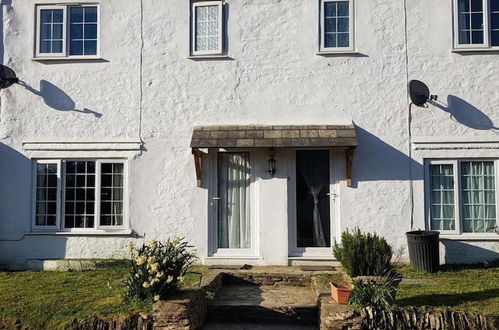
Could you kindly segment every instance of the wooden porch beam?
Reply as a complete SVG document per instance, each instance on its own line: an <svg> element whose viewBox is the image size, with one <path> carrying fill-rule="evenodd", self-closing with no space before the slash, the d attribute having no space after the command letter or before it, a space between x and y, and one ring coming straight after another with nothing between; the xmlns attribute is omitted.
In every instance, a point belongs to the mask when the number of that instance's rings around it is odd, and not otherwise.
<svg viewBox="0 0 499 330"><path fill-rule="evenodd" d="M203 152L197 148L192 148L192 153L194 157L195 168L196 174L197 183L197 187L201 187L202 185L202 160Z"/></svg>
<svg viewBox="0 0 499 330"><path fill-rule="evenodd" d="M352 182L353 162L353 157L355 149L354 147L349 147L351 148L347 148L345 152L346 156L346 183L348 187L352 187Z"/></svg>

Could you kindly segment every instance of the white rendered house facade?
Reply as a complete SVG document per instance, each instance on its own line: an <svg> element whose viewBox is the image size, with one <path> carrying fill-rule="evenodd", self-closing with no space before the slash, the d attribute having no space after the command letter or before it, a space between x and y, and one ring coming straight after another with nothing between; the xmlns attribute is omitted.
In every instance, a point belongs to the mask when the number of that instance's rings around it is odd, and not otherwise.
<svg viewBox="0 0 499 330"><path fill-rule="evenodd" d="M491 229L499 223L497 205L499 138L497 134L499 34L499 0L394 1L330 0L179 1L137 0L80 1L14 0L2 3L1 61L16 72L21 82L0 91L0 263L6 267L25 268L32 260L127 257L127 243L178 236L187 238L204 264L282 265L333 262L331 245L347 227L380 233L407 259L405 232L415 228L440 230L442 263L481 262L499 257L499 236ZM407 85L411 78L424 81L439 99L422 108L410 104Z"/></svg>

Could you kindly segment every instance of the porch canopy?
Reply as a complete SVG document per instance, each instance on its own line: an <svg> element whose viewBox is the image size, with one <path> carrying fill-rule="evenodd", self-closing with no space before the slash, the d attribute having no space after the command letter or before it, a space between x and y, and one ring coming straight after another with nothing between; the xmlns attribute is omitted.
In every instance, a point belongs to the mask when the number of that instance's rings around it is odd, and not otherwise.
<svg viewBox="0 0 499 330"><path fill-rule="evenodd" d="M192 152L194 156L198 186L201 185L202 152L198 149L203 148L298 148L341 147L346 148L345 152L346 158L346 181L348 186L351 186L353 155L355 148L358 144L354 125L246 125L224 125L222 126L198 126L194 127L191 143Z"/></svg>
<svg viewBox="0 0 499 330"><path fill-rule="evenodd" d="M357 140L354 125L273 125L269 126L249 125L240 126L227 125L225 126L198 126L194 127L191 143L191 148L280 148L335 147L357 147Z"/></svg>

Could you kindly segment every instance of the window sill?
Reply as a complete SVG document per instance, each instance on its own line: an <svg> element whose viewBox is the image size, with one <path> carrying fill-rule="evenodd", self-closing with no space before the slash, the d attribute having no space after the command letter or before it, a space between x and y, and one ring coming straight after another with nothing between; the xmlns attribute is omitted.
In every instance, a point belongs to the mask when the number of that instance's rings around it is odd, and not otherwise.
<svg viewBox="0 0 499 330"><path fill-rule="evenodd" d="M334 261L338 260L336 259L332 256L298 256L290 255L292 256L288 256L288 260L294 261L293 260L301 261L305 260L322 261Z"/></svg>
<svg viewBox="0 0 499 330"><path fill-rule="evenodd" d="M188 56L188 59L195 60L218 60L229 59L231 58L227 55L223 54L217 54L213 55L192 55Z"/></svg>
<svg viewBox="0 0 499 330"><path fill-rule="evenodd" d="M134 233L129 229L123 230L100 230L78 231L34 231L24 234L27 236L130 236Z"/></svg>
<svg viewBox="0 0 499 330"><path fill-rule="evenodd" d="M448 234L441 234L439 238L442 240L446 240L467 241L499 241L499 235L495 234L482 234L484 235L476 234L454 234L456 235Z"/></svg>
<svg viewBox="0 0 499 330"><path fill-rule="evenodd" d="M64 62L85 61L106 61L105 59L99 56L73 56L69 57L34 57L30 60L40 62Z"/></svg>
<svg viewBox="0 0 499 330"><path fill-rule="evenodd" d="M455 48L450 51L453 53L480 53L485 52L483 53L492 52L499 52L499 47L494 47L496 48Z"/></svg>
<svg viewBox="0 0 499 330"><path fill-rule="evenodd" d="M256 260L261 258L259 256L251 255L245 256L241 255L235 256L237 255L219 255L215 256L209 256L204 259L212 260L216 260L233 259L241 259Z"/></svg>
<svg viewBox="0 0 499 330"><path fill-rule="evenodd" d="M325 56L344 55L357 55L361 54L357 51L353 50L331 50L329 51L320 51L316 52L316 55L321 56Z"/></svg>

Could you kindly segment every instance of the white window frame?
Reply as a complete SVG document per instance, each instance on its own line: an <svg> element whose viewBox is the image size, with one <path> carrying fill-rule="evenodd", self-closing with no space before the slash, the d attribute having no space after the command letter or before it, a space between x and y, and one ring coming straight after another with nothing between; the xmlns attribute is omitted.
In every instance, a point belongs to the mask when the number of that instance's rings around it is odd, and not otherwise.
<svg viewBox="0 0 499 330"><path fill-rule="evenodd" d="M354 15L355 11L354 6L354 0L320 0L320 11L319 20L320 18L319 27L319 52L329 52L334 53L351 52L355 50L355 19ZM324 15L325 11L324 6L326 2L349 2L349 47L325 47L325 36Z"/></svg>
<svg viewBox="0 0 499 330"><path fill-rule="evenodd" d="M489 0L482 0L483 6L484 18L483 16L484 34L484 44L459 44L459 23L458 0L453 0L453 39L454 43L453 45L455 50L499 50L499 46L491 46L490 44L491 40L490 25L489 19L491 14L489 8Z"/></svg>
<svg viewBox="0 0 499 330"><path fill-rule="evenodd" d="M222 55L224 47L223 44L223 34L224 36L223 25L224 20L223 11L223 1L219 0L214 1L199 1L191 2L191 31L190 35L191 41L191 56L208 55ZM219 46L216 50L198 51L196 49L196 19L195 14L197 6L198 7L213 6L218 5L219 17L220 17L219 24Z"/></svg>
<svg viewBox="0 0 499 330"><path fill-rule="evenodd" d="M52 5L38 4L36 5L35 38L35 58L58 58L77 59L81 58L85 59L90 58L99 58L100 54L100 43L101 39L100 35L101 23L100 5L97 3L69 3L67 4ZM69 7L97 7L97 30L96 55L69 55L69 25L70 23L68 18L69 14ZM41 10L48 10L52 10L56 9L63 10L63 33L62 38L63 40L62 53L40 53L40 46L41 24Z"/></svg>
<svg viewBox="0 0 499 330"><path fill-rule="evenodd" d="M95 232L96 230L105 231L119 231L129 229L129 215L128 211L129 201L129 195L128 191L129 177L128 161L124 159L68 158L62 159L34 159L32 163L33 190L32 197L32 231L39 231L78 232L82 233ZM64 219L65 212L64 208L65 196L65 182L66 178L65 161L94 161L96 166L95 177L95 205L94 214L95 218L93 227L89 228L65 228ZM100 226L100 217L101 165L105 163L122 163L124 167L123 174L123 224L120 226ZM37 164L48 164L58 164L57 211L56 226L36 226L36 197L37 175Z"/></svg>
<svg viewBox="0 0 499 330"><path fill-rule="evenodd" d="M66 43L67 27L67 6L63 5L36 5L36 38L35 52L37 57L62 57L66 56L66 49L67 47ZM63 10L63 20L62 43L62 52L58 53L42 53L40 49L41 39L41 10Z"/></svg>
<svg viewBox="0 0 499 330"><path fill-rule="evenodd" d="M63 163L59 160L38 160L33 163L32 170L32 176L33 180L32 187L32 230L48 230L52 231L60 228L61 206L61 163ZM37 192L37 164L57 164L57 188L56 225L54 226L41 226L36 224L36 220Z"/></svg>
<svg viewBox="0 0 499 330"><path fill-rule="evenodd" d="M436 230L445 235L460 235L464 237L469 236L497 236L496 234L488 232L481 233L479 232L462 232L462 212L461 203L462 199L461 186L461 180L460 175L462 162L494 162L495 186L496 212L496 225L499 225L499 203L498 188L499 178L498 174L499 166L499 162L497 159L477 158L462 158L464 159L442 160L426 160L425 163L424 189L425 199L425 222L428 229L432 230L431 218L430 207L431 209L430 192L430 182L429 169L430 165L453 165L454 181L455 222L455 230Z"/></svg>

